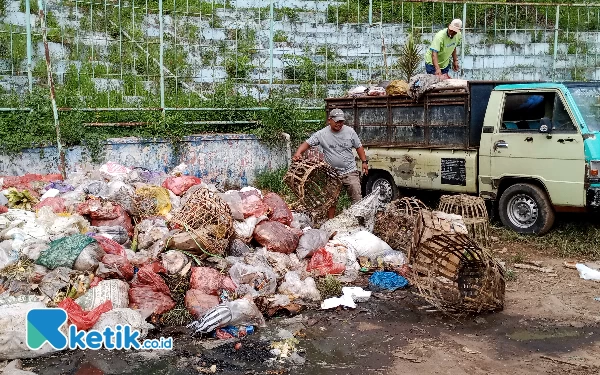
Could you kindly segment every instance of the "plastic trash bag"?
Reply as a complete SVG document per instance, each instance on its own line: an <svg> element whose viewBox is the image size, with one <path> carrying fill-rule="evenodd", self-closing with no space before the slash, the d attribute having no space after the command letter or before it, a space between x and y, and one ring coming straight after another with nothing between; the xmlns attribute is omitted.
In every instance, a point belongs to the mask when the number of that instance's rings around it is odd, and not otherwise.
<svg viewBox="0 0 600 375"><path fill-rule="evenodd" d="M41 209L43 207L50 207L54 213L62 213L67 211L64 198L58 197L51 197L43 200L37 204L35 205L34 209L37 211Z"/></svg>
<svg viewBox="0 0 600 375"><path fill-rule="evenodd" d="M86 331L94 326L102 314L112 309L112 303L110 300L105 302L99 306L89 311L84 311L75 301L68 297L67 297L57 305L68 313L68 319L70 323L75 325L78 330L84 330Z"/></svg>
<svg viewBox="0 0 600 375"><path fill-rule="evenodd" d="M395 267L399 267L407 263L407 259L403 252L394 250L387 250L389 251L385 251L382 255L382 259L385 265L387 265Z"/></svg>
<svg viewBox="0 0 600 375"><path fill-rule="evenodd" d="M590 268L583 264L576 264L576 268L579 272L580 278L587 280L600 280L600 271Z"/></svg>
<svg viewBox="0 0 600 375"><path fill-rule="evenodd" d="M242 298L237 300L223 303L212 308L205 313L200 320L190 323L187 327L195 330L195 332L209 333L216 329L230 325L236 326L243 325L256 325L262 328L266 326L264 318L256 305L251 301L245 298Z"/></svg>
<svg viewBox="0 0 600 375"><path fill-rule="evenodd" d="M262 198L258 194L251 191L242 196L242 207L244 218L247 218L251 216L260 217L267 214L269 211L269 207L263 203Z"/></svg>
<svg viewBox="0 0 600 375"><path fill-rule="evenodd" d="M306 269L308 272L315 271L318 275L323 276L329 274L343 274L346 268L345 263L334 263L332 254L328 253L324 248L320 248L314 253L309 262Z"/></svg>
<svg viewBox="0 0 600 375"><path fill-rule="evenodd" d="M385 289L393 291L399 288L403 288L408 285L408 281L403 277L393 272L378 271L373 273L369 280L369 286L373 289L378 290Z"/></svg>
<svg viewBox="0 0 600 375"><path fill-rule="evenodd" d="M239 257L243 256L251 251L251 250L248 245L247 245L242 241L239 239L234 239L230 244L228 252L230 255L235 257Z"/></svg>
<svg viewBox="0 0 600 375"><path fill-rule="evenodd" d="M257 224L268 219L266 215L260 216L262 217L251 216L247 218L242 221L237 220L233 222L233 225L236 238L237 238L247 243L251 241Z"/></svg>
<svg viewBox="0 0 600 375"><path fill-rule="evenodd" d="M138 311L128 308L116 308L102 314L92 328L92 329L103 333L106 327L111 327L115 331L117 325L129 325L132 331L136 330L140 332L139 339L144 339L147 335L149 330L155 327L151 324L147 323ZM116 338L113 335L111 342L114 343Z"/></svg>
<svg viewBox="0 0 600 375"><path fill-rule="evenodd" d="M61 238L51 242L50 241L49 248L41 252L39 257L36 261L36 264L42 265L50 269L54 269L60 267L73 268L76 260L79 256L84 248L96 240L81 234Z"/></svg>
<svg viewBox="0 0 600 375"><path fill-rule="evenodd" d="M107 301L111 301L114 308L126 308L129 304L129 299L128 295L129 285L124 281L116 279L109 280L103 280L99 282L97 286L92 287L83 295L74 301L86 311L89 311L94 309Z"/></svg>
<svg viewBox="0 0 600 375"><path fill-rule="evenodd" d="M91 237L95 239L106 254L110 254L115 255L126 257L126 253L124 248L117 242L102 235L92 235Z"/></svg>
<svg viewBox="0 0 600 375"><path fill-rule="evenodd" d="M95 241L85 247L79 255L74 263L72 269L80 271L94 271L98 266L100 261L106 254L100 245Z"/></svg>
<svg viewBox="0 0 600 375"><path fill-rule="evenodd" d="M290 225L293 228L304 230L305 229L314 227L314 224L311 219L307 214L298 212L292 212L293 219Z"/></svg>
<svg viewBox="0 0 600 375"><path fill-rule="evenodd" d="M329 239L328 233L324 231L317 229L309 229L300 237L296 252L299 259L301 259L312 256L315 251L320 248L324 247L327 243Z"/></svg>
<svg viewBox="0 0 600 375"><path fill-rule="evenodd" d="M222 274L218 270L208 267L192 267L192 270L190 282L190 288L202 291L203 293L211 295L218 295L220 290L225 289L232 291L236 290L236 286L230 278Z"/></svg>
<svg viewBox="0 0 600 375"><path fill-rule="evenodd" d="M156 208L155 215L164 216L168 214L171 211L172 207L168 190L162 187L158 186L144 186L136 189L135 194L140 197L153 200L156 204Z"/></svg>
<svg viewBox="0 0 600 375"><path fill-rule="evenodd" d="M270 209L269 218L270 220L279 222L287 226L290 226L293 219L292 213L289 207L285 201L276 193L270 192L263 197L263 203L267 205Z"/></svg>
<svg viewBox="0 0 600 375"><path fill-rule="evenodd" d="M270 267L260 267L248 265L240 262L241 263L236 263L229 269L229 274L234 283L238 286L236 293L241 285L248 285L249 291L253 291L258 295L267 296L275 293L277 286L277 276Z"/></svg>
<svg viewBox="0 0 600 375"><path fill-rule="evenodd" d="M223 199L227 203L230 208L232 216L234 220L239 220L244 221L244 214L243 210L242 199L238 191L231 190L224 193L218 193L219 197Z"/></svg>
<svg viewBox="0 0 600 375"><path fill-rule="evenodd" d="M98 227L90 227L90 232L95 234L95 235L104 237L109 239L121 245L125 244L129 241L129 237L127 231L124 227L120 226L102 226Z"/></svg>
<svg viewBox="0 0 600 375"><path fill-rule="evenodd" d="M165 273L166 271L160 263L156 263L148 264L139 269L131 283L131 288L129 289L130 307L135 309L151 311L156 314L161 314L170 310L176 305L175 301L171 298L171 294L170 290L164 281L157 272Z"/></svg>
<svg viewBox="0 0 600 375"><path fill-rule="evenodd" d="M81 186L82 191L89 195L101 197L107 197L109 193L107 183L103 181L97 180L94 180L83 183Z"/></svg>
<svg viewBox="0 0 600 375"><path fill-rule="evenodd" d="M314 280L312 277L308 277L304 280L301 280L299 274L294 271L290 271L285 276L285 280L278 289L279 293L289 296L293 299L297 298L315 301L320 301L321 297Z"/></svg>
<svg viewBox="0 0 600 375"><path fill-rule="evenodd" d="M279 222L273 221L263 221L257 225L254 231L254 238L263 246L267 248L267 250L287 254L294 252L297 248L300 237L297 231Z"/></svg>
<svg viewBox="0 0 600 375"><path fill-rule="evenodd" d="M337 297L329 298L323 301L321 305L321 309L328 309L335 308L339 306L343 306L351 308L356 308L356 302L365 302L369 299L371 295L371 291L365 291L359 287L342 287L342 293L343 293L341 297Z"/></svg>
<svg viewBox="0 0 600 375"><path fill-rule="evenodd" d="M183 270L186 265L191 261L186 255L179 251L171 250L160 254L161 261L163 266L169 275L177 274Z"/></svg>
<svg viewBox="0 0 600 375"><path fill-rule="evenodd" d="M379 188L376 188L373 192L362 199L345 210L339 215L327 221L321 225L320 229L326 231L330 235L336 232L340 235L350 234L357 231L364 230L372 233L374 227L376 214L381 204L380 199Z"/></svg>
<svg viewBox="0 0 600 375"><path fill-rule="evenodd" d="M393 250L390 246L378 237L371 233L366 231L358 231L358 232L345 236L336 236L335 238L345 245L354 249L356 256L363 256L368 257L373 260L380 256L383 256L385 253Z"/></svg>
<svg viewBox="0 0 600 375"><path fill-rule="evenodd" d="M76 214L71 214L64 216L56 214L51 206L43 206L37 212L37 217L34 221L39 225L44 227L49 236L58 238L77 234L84 233L89 227L89 223L83 216Z"/></svg>
<svg viewBox="0 0 600 375"><path fill-rule="evenodd" d="M193 176L182 176L178 177L169 177L163 182L162 186L167 189L173 192L175 195L180 196L184 194L191 186L200 184L202 182L201 179Z"/></svg>
<svg viewBox="0 0 600 375"><path fill-rule="evenodd" d="M190 289L186 292L185 299L185 304L188 311L193 317L197 319L204 315L204 313L213 307L217 306L220 302L219 297L215 295L211 295L207 294L200 290L194 289Z"/></svg>
<svg viewBox="0 0 600 375"><path fill-rule="evenodd" d="M115 255L111 254L106 254L102 259L96 274L98 276L106 279L111 278L118 278L126 280L131 280L134 275L134 269L129 261L126 256Z"/></svg>

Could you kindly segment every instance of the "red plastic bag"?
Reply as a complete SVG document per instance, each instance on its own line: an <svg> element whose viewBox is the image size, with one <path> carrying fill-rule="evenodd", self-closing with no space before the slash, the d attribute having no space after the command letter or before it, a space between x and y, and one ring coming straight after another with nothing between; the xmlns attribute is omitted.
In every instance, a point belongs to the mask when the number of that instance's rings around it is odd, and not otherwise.
<svg viewBox="0 0 600 375"><path fill-rule="evenodd" d="M99 244L106 254L116 255L127 258L126 252L122 245L113 240L108 238L101 235L92 235L91 237L95 239Z"/></svg>
<svg viewBox="0 0 600 375"><path fill-rule="evenodd" d="M259 217L268 214L269 208L256 193L247 192L245 193L239 193L242 197L242 210L245 219L251 216Z"/></svg>
<svg viewBox="0 0 600 375"><path fill-rule="evenodd" d="M287 204L280 196L275 193L270 192L264 196L263 201L270 209L269 220L276 221L288 226L290 226L293 219L292 213Z"/></svg>
<svg viewBox="0 0 600 375"><path fill-rule="evenodd" d="M198 290L209 295L218 295L220 289L228 289L232 291L236 289L235 285L232 280L215 269L206 267L193 267L192 270L190 284L190 288Z"/></svg>
<svg viewBox="0 0 600 375"><path fill-rule="evenodd" d="M172 309L176 304L171 297L170 290L164 281L157 272L167 272L159 263L155 262L146 265L139 269L132 282L129 290L130 308L145 310L150 310L156 314L161 314Z"/></svg>
<svg viewBox="0 0 600 375"><path fill-rule="evenodd" d="M94 287L98 285L100 281L103 281L104 279L97 276L95 276L90 284L90 288Z"/></svg>
<svg viewBox="0 0 600 375"><path fill-rule="evenodd" d="M126 211L119 206L120 211L120 216L115 219L109 219L105 220L101 219L91 219L91 224L94 226L121 226L126 229L129 237L132 237L134 233L134 227L132 223L132 219Z"/></svg>
<svg viewBox="0 0 600 375"><path fill-rule="evenodd" d="M0 176L3 181L3 188L15 187L20 188L28 189L32 189L32 182L44 182L63 181L63 178L61 174L50 174L46 175L32 174L27 174L23 176Z"/></svg>
<svg viewBox="0 0 600 375"><path fill-rule="evenodd" d="M93 219L100 219L105 220L118 218L120 215L120 206L109 201L103 201L99 199L90 199L85 202L79 204L77 208L77 212L82 215L87 215Z"/></svg>
<svg viewBox="0 0 600 375"><path fill-rule="evenodd" d="M297 232L293 230L289 227L279 222L273 221L261 221L256 227L254 231L254 237L261 245L266 247L270 251L278 252L286 254L289 254L295 251L298 245L300 237Z"/></svg>
<svg viewBox="0 0 600 375"><path fill-rule="evenodd" d="M200 290L194 289L189 289L186 293L185 300L185 304L187 309L189 313L197 319L203 316L206 311L213 307L218 305L220 302L218 297L214 295L210 295L206 294Z"/></svg>
<svg viewBox="0 0 600 375"><path fill-rule="evenodd" d="M126 280L131 280L134 276L134 269L133 267L126 257L112 254L108 254L103 257L101 261L107 268L115 270L113 278L122 278ZM107 276L105 274L99 276Z"/></svg>
<svg viewBox="0 0 600 375"><path fill-rule="evenodd" d="M65 200L63 198L57 197L49 197L38 203L34 208L36 211L42 208L43 207L47 206L51 207L54 213L62 213L67 211L65 204Z"/></svg>
<svg viewBox="0 0 600 375"><path fill-rule="evenodd" d="M329 274L342 274L345 270L345 265L341 263L333 263L333 256L323 248L320 248L314 253L307 266L307 271L309 272L313 270L317 271L318 275L323 276Z"/></svg>
<svg viewBox="0 0 600 375"><path fill-rule="evenodd" d="M171 191L176 195L180 196L184 194L190 187L196 185L201 184L201 179L193 176L182 176L178 177L170 177L165 180L161 186Z"/></svg>
<svg viewBox="0 0 600 375"><path fill-rule="evenodd" d="M0 206L0 214L6 213L8 212L8 208L5 206Z"/></svg>
<svg viewBox="0 0 600 375"><path fill-rule="evenodd" d="M76 326L78 330L87 330L93 327L102 314L112 309L112 303L110 300L103 303L99 306L92 310L87 312L82 309L73 299L67 297L57 305L67 312L69 321Z"/></svg>

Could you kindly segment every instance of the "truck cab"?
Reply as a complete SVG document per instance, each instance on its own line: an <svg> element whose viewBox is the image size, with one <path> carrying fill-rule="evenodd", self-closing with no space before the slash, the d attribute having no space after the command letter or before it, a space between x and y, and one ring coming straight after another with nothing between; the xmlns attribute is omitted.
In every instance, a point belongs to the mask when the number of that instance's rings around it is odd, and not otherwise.
<svg viewBox="0 0 600 375"><path fill-rule="evenodd" d="M596 83L531 83L483 82L471 81L464 87L429 92L418 101L402 97L371 97L327 99L327 110L342 108L348 117L347 124L354 127L362 141L369 159L370 173L364 180L365 194L380 186L383 202L395 199L403 188L435 190L450 193L475 194L493 202L504 225L519 233L544 234L552 227L556 212L583 212L600 206L600 141L597 137L600 130L600 85Z"/></svg>

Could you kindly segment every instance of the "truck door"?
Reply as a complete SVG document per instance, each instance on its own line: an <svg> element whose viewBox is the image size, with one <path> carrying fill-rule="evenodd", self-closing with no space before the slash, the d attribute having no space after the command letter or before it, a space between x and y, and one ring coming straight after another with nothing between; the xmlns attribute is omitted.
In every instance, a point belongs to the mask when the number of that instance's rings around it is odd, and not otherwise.
<svg viewBox="0 0 600 375"><path fill-rule="evenodd" d="M578 127L567 107L560 91L554 90L535 91L509 91L505 93L499 120L492 136L490 155L490 169L492 178L496 184L508 177L524 180L536 180L542 183L553 206L566 206L585 207L585 192L584 187L585 165L583 139ZM528 203L526 196L520 206L522 210L526 210ZM512 202L518 207L520 202ZM549 133L543 133L546 128Z"/></svg>

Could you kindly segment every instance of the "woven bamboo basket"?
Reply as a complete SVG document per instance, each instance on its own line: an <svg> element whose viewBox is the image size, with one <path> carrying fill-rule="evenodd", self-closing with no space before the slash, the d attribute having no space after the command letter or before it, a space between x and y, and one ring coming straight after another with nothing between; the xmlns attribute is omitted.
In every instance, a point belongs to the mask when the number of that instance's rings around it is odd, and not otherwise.
<svg viewBox="0 0 600 375"><path fill-rule="evenodd" d="M384 210L377 213L374 230L373 233L384 241L394 249L409 252L413 239L414 226L419 215L422 209L428 209L426 205L418 199L405 197L398 200L394 200L386 205Z"/></svg>
<svg viewBox="0 0 600 375"><path fill-rule="evenodd" d="M284 177L284 181L297 197L300 202L307 210L320 212L325 211L330 207L336 205L342 186L341 178L335 169L326 162L313 159L306 159L298 161L294 161Z"/></svg>
<svg viewBox="0 0 600 375"><path fill-rule="evenodd" d="M480 197L462 194L458 195L445 195L441 197L438 209L439 211L462 216L464 222L471 238L484 247L489 246L489 221L488 214L484 199Z"/></svg>
<svg viewBox="0 0 600 375"><path fill-rule="evenodd" d="M504 305L505 286L504 269L491 255L466 234L466 229L455 216L437 212L423 211L417 223L410 261L412 268L410 279L421 297L441 311L459 314L501 310Z"/></svg>
<svg viewBox="0 0 600 375"><path fill-rule="evenodd" d="M230 238L232 237L234 231L231 211L227 203L216 194L209 190L204 188L200 188L192 193L189 197L185 205L177 212L173 216L171 221L190 233L196 240L198 245L206 252L217 255L223 255L228 247ZM208 255L204 252L199 252L198 256L206 257Z"/></svg>

